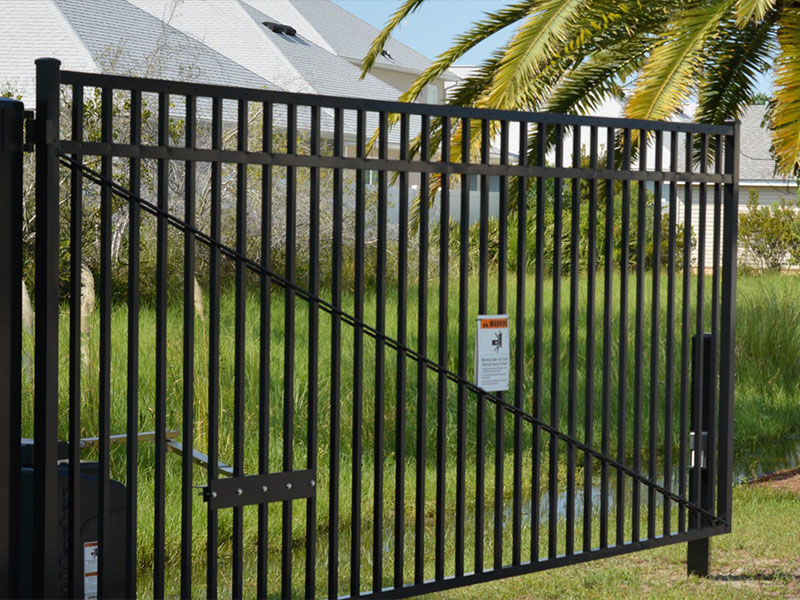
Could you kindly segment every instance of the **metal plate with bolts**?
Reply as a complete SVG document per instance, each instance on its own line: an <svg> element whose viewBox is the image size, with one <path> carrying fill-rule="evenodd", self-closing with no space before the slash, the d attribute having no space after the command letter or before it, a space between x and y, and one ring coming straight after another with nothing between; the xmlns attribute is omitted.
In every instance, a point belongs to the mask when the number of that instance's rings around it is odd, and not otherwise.
<svg viewBox="0 0 800 600"><path fill-rule="evenodd" d="M204 500L209 503L209 508L217 509L260 504L266 502L275 502L308 498L312 497L316 492L315 470L303 470L236 477L228 479L212 480L209 485L202 488Z"/></svg>

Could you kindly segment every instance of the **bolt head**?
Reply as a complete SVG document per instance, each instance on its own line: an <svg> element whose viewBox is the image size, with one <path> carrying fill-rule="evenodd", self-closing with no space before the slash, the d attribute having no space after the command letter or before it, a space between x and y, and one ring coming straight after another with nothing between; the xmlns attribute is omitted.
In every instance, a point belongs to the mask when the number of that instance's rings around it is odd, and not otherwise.
<svg viewBox="0 0 800 600"><path fill-rule="evenodd" d="M266 485L262 485L262 493L267 493L268 490L268 486Z"/></svg>
<svg viewBox="0 0 800 600"><path fill-rule="evenodd" d="M292 484L291 483L287 483L286 485L286 489L290 489L292 488Z"/></svg>
<svg viewBox="0 0 800 600"><path fill-rule="evenodd" d="M211 497L214 498L218 497L217 496L217 492L213 491L211 493Z"/></svg>
<svg viewBox="0 0 800 600"><path fill-rule="evenodd" d="M310 480L310 485L311 487L315 487L316 483L314 479Z"/></svg>
<svg viewBox="0 0 800 600"><path fill-rule="evenodd" d="M237 488L236 493L239 497L240 496L243 494L243 490L241 488Z"/></svg>

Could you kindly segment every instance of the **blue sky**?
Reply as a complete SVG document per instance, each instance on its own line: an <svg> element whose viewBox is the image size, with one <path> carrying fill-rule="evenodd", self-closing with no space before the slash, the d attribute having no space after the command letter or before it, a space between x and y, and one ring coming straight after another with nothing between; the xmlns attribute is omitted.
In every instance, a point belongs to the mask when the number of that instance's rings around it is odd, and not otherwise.
<svg viewBox="0 0 800 600"><path fill-rule="evenodd" d="M449 47L455 35L465 30L485 12L490 12L509 4L509 0L428 0L392 34L395 38L430 58L434 58ZM401 0L332 0L337 4L378 28L382 28L392 14L401 4ZM460 59L456 64L467 65L479 64L490 55L491 51L504 43L512 33L512 29L507 29L478 45ZM771 74L759 77L758 89L766 93L771 91Z"/></svg>
<svg viewBox="0 0 800 600"><path fill-rule="evenodd" d="M449 47L454 36L468 28L470 24L479 19L483 12L496 10L508 4L506 0L428 0L393 33L393 37L432 59ZM332 0L337 4L376 27L381 29L401 4L400 0ZM480 64L497 47L507 40L511 31L511 30L501 32L475 47L457 62L457 64L469 65Z"/></svg>

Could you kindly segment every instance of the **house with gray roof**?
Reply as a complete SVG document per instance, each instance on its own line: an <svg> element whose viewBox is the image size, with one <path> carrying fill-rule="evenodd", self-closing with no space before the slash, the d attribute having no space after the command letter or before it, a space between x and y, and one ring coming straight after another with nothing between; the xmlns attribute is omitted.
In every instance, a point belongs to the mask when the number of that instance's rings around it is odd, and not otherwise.
<svg viewBox="0 0 800 600"><path fill-rule="evenodd" d="M272 82L164 21L142 10L126 0L3 0L3 17L0 21L0 87L17 91L29 105L35 97L34 78L34 61L44 55L61 59L63 69L186 80L271 89L281 89Z"/></svg>
<svg viewBox="0 0 800 600"><path fill-rule="evenodd" d="M783 199L796 199L798 190L797 180L785 177L776 173L776 164L771 152L771 134L765 119L767 106L763 105L749 105L744 111L740 119L741 127L739 166L739 188L738 209L740 214L746 212L751 193L757 194L759 206L768 206L778 203ZM704 254L704 266L709 269L713 264L713 225L714 221L713 190L708 191L708 200ZM692 195L692 203L691 220L694 233L697 237L700 213L699 196L696 189ZM739 263L747 263L749 259L746 250L740 243ZM684 199L684 186L678 183L678 197ZM693 251L693 260L697 265L698 247ZM683 216L683 208L679 212Z"/></svg>
<svg viewBox="0 0 800 600"><path fill-rule="evenodd" d="M361 78L361 62L378 30L328 0L3 0L0 24L0 90L15 90L31 105L34 97L34 59L45 56L60 58L63 69L172 79L297 92L395 101L415 77L431 64L429 59L393 39L373 72ZM457 79L449 73L438 80L424 101L444 101L443 81Z"/></svg>
<svg viewBox="0 0 800 600"><path fill-rule="evenodd" d="M361 71L363 60L379 30L329 0L246 0L250 5L279 19L297 29L298 33L319 46L356 66ZM381 56L377 58L370 73L401 92L407 90L418 75L430 66L431 60L393 38L390 37ZM454 72L446 71L443 75L427 87L420 100L425 103L433 104L442 103L445 98L445 87L461 80Z"/></svg>
<svg viewBox="0 0 800 600"><path fill-rule="evenodd" d="M0 0L0 92L12 92L32 107L35 99L35 59L42 57L58 57L62 69L324 95L396 101L418 75L432 64L429 59L392 38L372 72L362 77L362 60L379 30L328 0ZM444 103L444 81L457 81L457 76L446 72L420 97L421 102ZM355 154L356 117L352 110L344 114L345 154ZM321 126L323 137L333 131L333 110L322 109ZM395 156L399 148L399 126L389 132L389 153ZM285 105L276 105L274 117L277 127L286 118ZM377 128L377 113L367 113L367 129L370 133ZM307 111L298 111L298 126L302 129L309 124ZM170 113L179 117L184 108L178 97ZM200 102L197 116L202 120L209 110ZM409 129L412 136L418 133L419 121L413 120ZM235 121L235 114L223 107L223 117ZM398 193L393 185L390 194Z"/></svg>

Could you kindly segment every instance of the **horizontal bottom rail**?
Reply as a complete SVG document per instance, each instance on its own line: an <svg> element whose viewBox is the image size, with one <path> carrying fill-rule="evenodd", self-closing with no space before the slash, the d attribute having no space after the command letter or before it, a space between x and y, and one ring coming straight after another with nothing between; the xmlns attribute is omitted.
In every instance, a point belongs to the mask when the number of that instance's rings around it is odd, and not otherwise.
<svg viewBox="0 0 800 600"><path fill-rule="evenodd" d="M358 595L362 598L401 598L430 593L542 571L558 567L567 566L673 544L693 541L729 533L731 528L727 525L718 525L665 536L659 536L645 540L635 541L621 545L615 545L604 548L599 548L586 552L579 552L569 555L561 555L539 561L523 563L519 565L508 565L498 569L489 570L479 573L470 573L459 576L448 577L441 580L430 580L420 584L412 584L397 588L387 588L377 592L365 592ZM343 599L351 596L339 596Z"/></svg>

